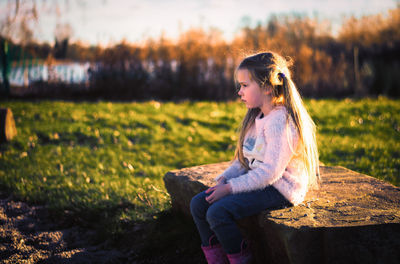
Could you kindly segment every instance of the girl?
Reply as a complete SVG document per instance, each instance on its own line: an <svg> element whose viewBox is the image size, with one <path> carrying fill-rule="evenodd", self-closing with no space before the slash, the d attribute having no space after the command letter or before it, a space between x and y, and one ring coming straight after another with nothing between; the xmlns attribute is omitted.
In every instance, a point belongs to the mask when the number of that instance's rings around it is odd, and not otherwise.
<svg viewBox="0 0 400 264"><path fill-rule="evenodd" d="M224 172L215 179L217 184L192 198L191 205L191 212L201 237L203 251L208 263L233 263L248 263L252 258L250 250L243 238L234 220L256 214L267 209L274 209L297 204L303 202L307 189L318 184L318 154L316 140L315 125L305 108L288 69L290 63L276 53L266 52L245 58L236 70L235 77L240 86L238 94L248 109L241 126L239 139L237 144L234 161Z"/></svg>

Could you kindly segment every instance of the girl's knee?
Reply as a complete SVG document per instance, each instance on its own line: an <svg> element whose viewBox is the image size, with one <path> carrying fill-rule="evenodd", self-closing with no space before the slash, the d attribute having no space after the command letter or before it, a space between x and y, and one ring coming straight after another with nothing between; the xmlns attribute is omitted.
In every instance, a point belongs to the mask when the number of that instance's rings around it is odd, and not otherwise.
<svg viewBox="0 0 400 264"><path fill-rule="evenodd" d="M206 215L207 222L209 223L211 227L215 226L223 222L230 221L231 218L230 215L229 211L222 205L217 202L215 203L213 203L208 209Z"/></svg>
<svg viewBox="0 0 400 264"><path fill-rule="evenodd" d="M192 215L195 215L200 211L206 210L206 204L204 203L207 203L205 199L205 194L206 193L202 192L193 197L191 200L190 205L190 210Z"/></svg>

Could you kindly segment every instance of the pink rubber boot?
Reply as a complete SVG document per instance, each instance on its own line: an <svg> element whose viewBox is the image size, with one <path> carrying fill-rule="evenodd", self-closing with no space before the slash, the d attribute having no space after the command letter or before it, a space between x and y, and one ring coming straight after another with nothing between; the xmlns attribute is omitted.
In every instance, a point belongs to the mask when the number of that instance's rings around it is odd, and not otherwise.
<svg viewBox="0 0 400 264"><path fill-rule="evenodd" d="M230 264L249 264L252 260L252 256L249 245L248 244L246 248L242 248L244 247L244 241L245 243L244 239L241 244L241 252L234 254L229 254L227 255Z"/></svg>
<svg viewBox="0 0 400 264"><path fill-rule="evenodd" d="M215 236L211 236L209 240L209 246L201 246L201 247L206 258L208 264L229 264L226 254L221 245L222 244L211 245L211 239Z"/></svg>

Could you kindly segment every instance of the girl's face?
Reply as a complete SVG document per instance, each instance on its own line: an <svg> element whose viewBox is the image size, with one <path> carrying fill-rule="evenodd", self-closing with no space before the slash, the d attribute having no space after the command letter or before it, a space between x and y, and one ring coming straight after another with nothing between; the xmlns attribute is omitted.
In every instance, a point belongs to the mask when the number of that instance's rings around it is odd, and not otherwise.
<svg viewBox="0 0 400 264"><path fill-rule="evenodd" d="M256 81L252 80L250 73L247 69L239 69L237 72L237 80L240 85L240 89L238 92L238 94L243 102L244 102L247 108L261 108L266 100L267 92L262 90Z"/></svg>

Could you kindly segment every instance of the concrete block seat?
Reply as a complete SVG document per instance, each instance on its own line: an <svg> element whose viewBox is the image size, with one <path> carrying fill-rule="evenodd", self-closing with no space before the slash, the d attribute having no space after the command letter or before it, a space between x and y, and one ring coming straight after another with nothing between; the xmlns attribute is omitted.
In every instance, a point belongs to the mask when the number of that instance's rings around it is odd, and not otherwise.
<svg viewBox="0 0 400 264"><path fill-rule="evenodd" d="M277 210L261 212L260 214L239 220L238 223L244 235L252 241L252 250L256 258L256 263L400 263L400 188L369 176L358 173L342 167L320 166L322 183L319 189L309 192L304 203L296 206ZM190 217L190 201L194 195L214 184L213 179L230 164L226 162L169 171L164 177L165 185L171 196L173 209L181 211Z"/></svg>

